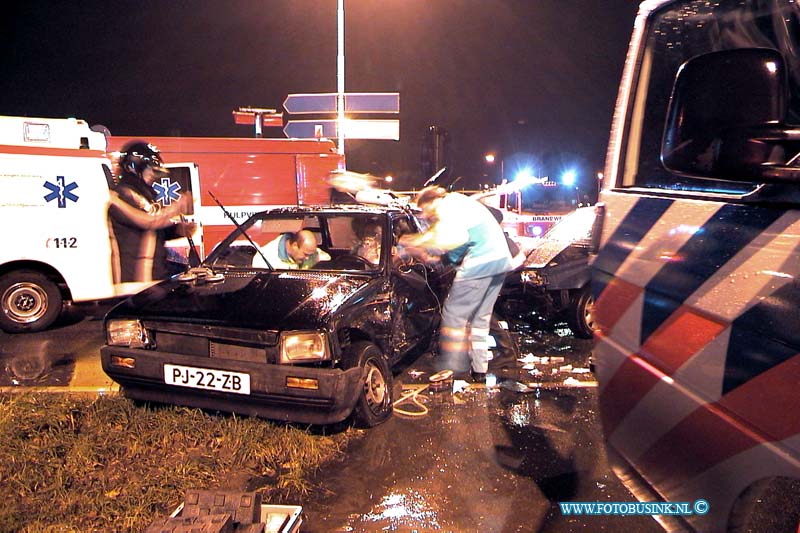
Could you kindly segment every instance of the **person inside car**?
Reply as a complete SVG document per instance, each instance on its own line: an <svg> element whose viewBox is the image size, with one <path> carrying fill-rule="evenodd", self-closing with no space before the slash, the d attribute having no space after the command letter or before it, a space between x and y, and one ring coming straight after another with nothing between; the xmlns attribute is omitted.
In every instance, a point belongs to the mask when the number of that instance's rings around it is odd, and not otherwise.
<svg viewBox="0 0 800 533"><path fill-rule="evenodd" d="M331 259L330 255L318 247L314 233L308 230L299 230L301 231L283 233L261 248L261 253L254 256L252 266L266 268L265 258L274 269L309 269L321 261L326 261Z"/></svg>
<svg viewBox="0 0 800 533"><path fill-rule="evenodd" d="M351 251L352 254L362 257L374 265L378 264L380 260L382 231L381 223L378 220L354 218L352 224L354 233L357 240Z"/></svg>

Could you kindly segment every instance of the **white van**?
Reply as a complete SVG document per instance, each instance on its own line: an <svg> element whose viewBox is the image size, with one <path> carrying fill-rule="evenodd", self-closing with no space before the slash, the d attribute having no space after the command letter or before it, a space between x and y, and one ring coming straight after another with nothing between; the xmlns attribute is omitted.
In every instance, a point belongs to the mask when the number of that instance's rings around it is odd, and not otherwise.
<svg viewBox="0 0 800 533"><path fill-rule="evenodd" d="M45 329L58 318L64 303L100 300L133 293L144 287L140 283L115 285L112 266L112 248L107 217L111 177L110 162L106 156L106 140L103 133L92 131L85 121L74 119L54 119L2 116L0 120L0 225L2 232L0 251L0 328L7 332L30 332Z"/></svg>
<svg viewBox="0 0 800 533"><path fill-rule="evenodd" d="M716 2L689 0L651 0L641 4L618 97L600 204L601 240L592 267L596 331L594 357L599 386L599 407L610 458L621 478L640 500L686 504L682 516L658 515L665 528L682 531L797 531L800 524L800 195L800 10L795 0Z"/></svg>

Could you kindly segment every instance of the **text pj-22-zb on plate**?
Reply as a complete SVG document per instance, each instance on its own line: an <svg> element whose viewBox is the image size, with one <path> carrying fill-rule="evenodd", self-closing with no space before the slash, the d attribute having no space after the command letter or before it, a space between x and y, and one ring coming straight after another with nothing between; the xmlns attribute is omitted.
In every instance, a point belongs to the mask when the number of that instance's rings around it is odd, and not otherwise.
<svg viewBox="0 0 800 533"><path fill-rule="evenodd" d="M164 380L166 384L178 386L240 394L250 394L250 374L243 373L169 364L164 364Z"/></svg>

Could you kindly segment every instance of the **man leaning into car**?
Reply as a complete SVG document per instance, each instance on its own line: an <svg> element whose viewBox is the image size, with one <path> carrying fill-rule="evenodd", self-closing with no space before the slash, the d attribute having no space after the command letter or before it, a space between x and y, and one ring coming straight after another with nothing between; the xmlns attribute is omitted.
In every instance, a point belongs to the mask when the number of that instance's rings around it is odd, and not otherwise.
<svg viewBox="0 0 800 533"><path fill-rule="evenodd" d="M254 256L252 266L266 268L262 254L274 269L310 269L320 261L330 260L330 254L317 247L317 242L313 233L307 229L301 231L284 233L271 241L261 248L261 253Z"/></svg>
<svg viewBox="0 0 800 533"><path fill-rule="evenodd" d="M464 371L468 365L472 381L485 382L489 359L488 338L493 307L508 271L512 270L512 259L501 227L483 204L460 193L448 192L440 186L424 188L415 201L426 219L433 223L423 234L406 235L400 238L399 245L405 252L423 259L432 256L439 256L456 265L456 275L444 304L439 339L441 360L437 364L438 368Z"/></svg>

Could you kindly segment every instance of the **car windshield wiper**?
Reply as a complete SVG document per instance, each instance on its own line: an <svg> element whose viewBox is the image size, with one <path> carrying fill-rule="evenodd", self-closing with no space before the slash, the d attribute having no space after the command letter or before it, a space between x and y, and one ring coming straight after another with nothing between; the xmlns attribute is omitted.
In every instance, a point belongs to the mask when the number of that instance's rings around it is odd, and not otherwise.
<svg viewBox="0 0 800 533"><path fill-rule="evenodd" d="M259 247L252 239L249 235L223 205L211 191L207 191L212 198L222 210L225 215L231 220L240 233L244 235L248 241L255 249L264 261L270 271L274 271L275 269L269 262Z"/></svg>

